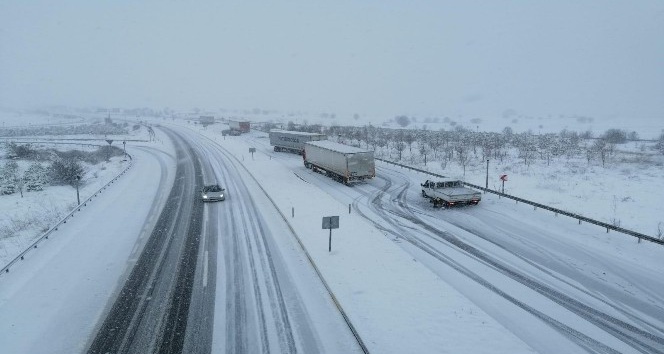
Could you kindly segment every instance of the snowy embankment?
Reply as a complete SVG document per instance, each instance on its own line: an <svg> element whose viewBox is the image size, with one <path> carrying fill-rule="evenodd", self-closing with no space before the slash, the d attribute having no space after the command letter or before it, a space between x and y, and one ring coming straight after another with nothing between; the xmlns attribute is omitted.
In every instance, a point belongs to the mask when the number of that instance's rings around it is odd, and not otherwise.
<svg viewBox="0 0 664 354"><path fill-rule="evenodd" d="M23 198L18 192L13 194L0 196L0 248L0 267L4 266L21 252L40 236L77 206L76 188L69 186L48 186L42 191L23 192ZM96 165L85 165L86 172L83 178L83 182L79 189L80 200L84 201L115 177L127 167L130 162L122 157L114 157L107 162Z"/></svg>

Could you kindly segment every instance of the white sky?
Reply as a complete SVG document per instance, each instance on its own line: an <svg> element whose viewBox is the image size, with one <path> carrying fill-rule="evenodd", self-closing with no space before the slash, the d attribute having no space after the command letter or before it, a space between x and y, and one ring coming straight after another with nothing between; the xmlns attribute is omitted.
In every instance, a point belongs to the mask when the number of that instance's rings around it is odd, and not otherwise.
<svg viewBox="0 0 664 354"><path fill-rule="evenodd" d="M0 106L23 106L47 104L189 108L261 108L369 114L435 114L498 117L508 108L531 115L579 114L597 117L661 120L664 115L664 2L660 1L388 1L291 1L157 2L57 2L40 1L0 3Z"/></svg>

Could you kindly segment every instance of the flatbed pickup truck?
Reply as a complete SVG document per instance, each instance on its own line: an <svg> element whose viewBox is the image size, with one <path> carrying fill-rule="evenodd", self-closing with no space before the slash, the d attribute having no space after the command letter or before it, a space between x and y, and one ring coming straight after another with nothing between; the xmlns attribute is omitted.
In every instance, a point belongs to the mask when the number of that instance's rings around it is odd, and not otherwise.
<svg viewBox="0 0 664 354"><path fill-rule="evenodd" d="M444 206L445 207L450 207L456 205L466 205L470 204L475 205L479 203L481 199L481 193L469 188L465 187L462 181L451 179L443 179L445 180L434 181L428 180L421 184L422 188L422 196L429 199L434 207Z"/></svg>

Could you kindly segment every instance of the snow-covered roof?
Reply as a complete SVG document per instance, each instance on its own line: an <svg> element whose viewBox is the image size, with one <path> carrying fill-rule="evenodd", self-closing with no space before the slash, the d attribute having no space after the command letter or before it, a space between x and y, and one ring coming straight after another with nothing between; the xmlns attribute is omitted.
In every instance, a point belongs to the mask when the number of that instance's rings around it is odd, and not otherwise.
<svg viewBox="0 0 664 354"><path fill-rule="evenodd" d="M371 151L351 146L340 144L332 141L326 140L319 141L315 141L305 143L309 144L323 148L344 153L360 153L371 152Z"/></svg>
<svg viewBox="0 0 664 354"><path fill-rule="evenodd" d="M270 133L279 133L292 134L296 134L302 136L319 136L323 135L324 136L326 134L316 133L304 132L296 131L292 131L276 129L272 129L271 128Z"/></svg>

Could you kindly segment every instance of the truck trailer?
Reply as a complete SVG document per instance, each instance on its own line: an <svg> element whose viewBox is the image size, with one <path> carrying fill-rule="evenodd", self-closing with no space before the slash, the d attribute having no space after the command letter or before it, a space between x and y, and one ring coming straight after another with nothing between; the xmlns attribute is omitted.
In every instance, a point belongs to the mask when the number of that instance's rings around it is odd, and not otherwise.
<svg viewBox="0 0 664 354"><path fill-rule="evenodd" d="M272 129L269 133L270 144L274 147L274 151L278 152L283 151L299 154L303 154L304 150L304 143L311 141L327 140L326 134L303 132L291 131Z"/></svg>
<svg viewBox="0 0 664 354"><path fill-rule="evenodd" d="M429 199L435 208L436 207L443 206L447 208L456 205L466 205L470 204L475 205L479 203L481 199L481 193L469 188L465 187L462 181L454 179L440 179L442 180L434 181L428 180L421 184L422 188L422 196Z"/></svg>
<svg viewBox="0 0 664 354"><path fill-rule="evenodd" d="M250 129L250 122L246 121L235 121L229 120L228 122L230 130L232 131L236 131L242 133L249 133Z"/></svg>
<svg viewBox="0 0 664 354"><path fill-rule="evenodd" d="M303 157L305 167L324 174L339 182L343 183L347 185L375 177L375 164L373 152L366 150L333 142L328 140L306 142L304 145L304 152Z"/></svg>
<svg viewBox="0 0 664 354"><path fill-rule="evenodd" d="M215 119L214 116L202 116L202 114L199 118L199 123L203 125L208 125L213 124L215 123Z"/></svg>

